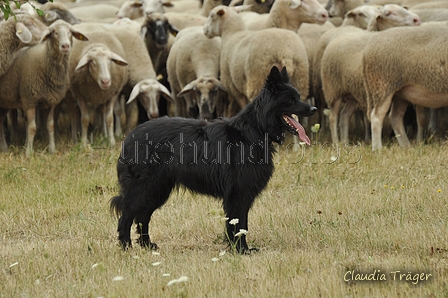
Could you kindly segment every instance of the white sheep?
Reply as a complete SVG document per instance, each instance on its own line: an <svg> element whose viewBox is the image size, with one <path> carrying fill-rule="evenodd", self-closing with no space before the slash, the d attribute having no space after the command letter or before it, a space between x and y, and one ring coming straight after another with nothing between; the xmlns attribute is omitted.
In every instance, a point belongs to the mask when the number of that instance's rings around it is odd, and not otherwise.
<svg viewBox="0 0 448 298"><path fill-rule="evenodd" d="M281 69L286 66L290 75L292 85L296 87L304 99L308 93L308 71L309 63L304 45L297 33L288 30L277 28L271 28L255 31L247 30L242 19L238 14L240 8L220 6L213 8L204 27L204 34L210 38L221 35L222 41L220 65L221 81L229 95L229 103L228 114L232 114L235 100L242 108L259 93L270 70L274 65Z"/></svg>
<svg viewBox="0 0 448 298"><path fill-rule="evenodd" d="M24 110L27 118L27 135L26 154L29 155L33 152L33 143L36 130L36 108L41 107L50 107L50 111L47 118L47 128L49 136L49 152L53 153L55 150L53 114L55 106L64 98L65 94L69 87L69 53L72 47L72 37L81 40L89 40L83 34L73 29L71 25L64 21L58 20L48 27L48 31L44 36L41 43L18 52L17 56L13 63L5 74L0 79L0 106L3 110L20 108ZM2 150L8 149L3 139L2 142ZM3 121L0 124L0 130L3 130Z"/></svg>
<svg viewBox="0 0 448 298"><path fill-rule="evenodd" d="M420 26L420 21L417 15L398 5L392 4L384 6L370 22L368 26L370 31L358 29L347 34L342 34L332 40L327 46L323 55L321 63L321 72L322 86L326 102L330 110L329 117L332 141L336 143L339 142L339 138L337 128L339 123L341 134L341 140L344 144L348 142L349 122L351 116L358 107L365 115L366 109L366 93L363 83L362 60L364 47L370 39L377 34L383 34L371 31L385 30L393 27L402 26ZM367 142L369 135L369 127L365 116L365 125L366 131L365 137Z"/></svg>
<svg viewBox="0 0 448 298"><path fill-rule="evenodd" d="M223 106L222 99L223 87L219 80L219 70L221 39L217 37L209 39L205 36L201 27L191 27L180 31L175 40L167 60L167 67L168 79L176 107L176 116L190 117L211 120L215 112L218 118L223 116Z"/></svg>
<svg viewBox="0 0 448 298"><path fill-rule="evenodd" d="M81 113L81 142L82 146L87 146L87 132L90 121L89 112L102 105L103 116L103 131L104 135L109 137L111 147L115 146L115 141L113 127L113 109L116 101L124 85L128 79L128 70L125 66L129 63L122 57L125 55L124 50L119 40L112 35L106 34L101 31L88 31L89 43L74 42L73 48L70 58L70 93L67 95L77 102ZM72 113L72 136L76 142L76 122L74 118L77 113Z"/></svg>
<svg viewBox="0 0 448 298"><path fill-rule="evenodd" d="M37 44L43 36L43 33L46 32L46 26L36 18L27 14L16 14L16 20L12 17L0 25L0 77L5 73L12 63L14 54L22 47Z"/></svg>
<svg viewBox="0 0 448 298"><path fill-rule="evenodd" d="M176 12L168 12L164 14L165 16L168 20L170 24L174 26L179 30L181 30L188 27L197 26L203 26L206 22L207 18L201 15L197 15L193 14Z"/></svg>
<svg viewBox="0 0 448 298"><path fill-rule="evenodd" d="M329 0L326 6L325 7L331 17L339 17L344 18L347 12L357 7L365 4L365 0Z"/></svg>
<svg viewBox="0 0 448 298"><path fill-rule="evenodd" d="M372 139L372 150L378 150L382 148L381 135L384 118L391 107L389 118L396 137L400 146L410 146L403 124L403 115L409 102L421 107L439 108L448 105L448 93L447 68L448 44L446 38L448 31L447 22L439 24L435 23L430 25L408 28L393 28L375 36L369 41L364 50L363 62L364 84L366 88L368 108L368 115L371 121Z"/></svg>
<svg viewBox="0 0 448 298"><path fill-rule="evenodd" d="M126 0L121 6L116 14L117 18L121 19L124 18L128 18L132 20L135 19L139 18L143 16L143 4L141 1L133 0Z"/></svg>
<svg viewBox="0 0 448 298"><path fill-rule="evenodd" d="M85 23L76 25L76 28L89 28L96 25L98 30L102 30L106 34L111 34L119 39L124 49L125 55L124 57L128 63L129 74L127 83L124 87L122 92L127 96L126 120L127 132L131 130L136 126L138 121L137 104L136 98L145 110L149 119L159 117L159 110L158 106L161 94L167 101L172 102L171 94L167 88L158 82L156 74L145 44L140 35L132 27L124 26L106 25L98 23ZM116 127L116 131L122 129Z"/></svg>
<svg viewBox="0 0 448 298"><path fill-rule="evenodd" d="M268 14L260 14L253 12L242 12L241 15L248 29L255 30L274 27L288 29L297 32L302 23L313 23L324 24L328 18L328 13L322 5L316 0L276 0Z"/></svg>

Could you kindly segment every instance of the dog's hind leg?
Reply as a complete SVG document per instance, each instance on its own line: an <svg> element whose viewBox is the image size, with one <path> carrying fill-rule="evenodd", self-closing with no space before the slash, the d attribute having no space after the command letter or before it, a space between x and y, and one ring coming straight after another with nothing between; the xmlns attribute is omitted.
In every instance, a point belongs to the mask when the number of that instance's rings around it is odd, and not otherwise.
<svg viewBox="0 0 448 298"><path fill-rule="evenodd" d="M150 241L149 230L149 225L153 212L164 204L168 199L174 184L172 185L165 183L163 188L159 186L153 188L151 195L148 201L145 203L149 204L140 210L135 219L137 226L137 233L140 235L137 241L142 247L147 247L151 249L157 249L157 244Z"/></svg>

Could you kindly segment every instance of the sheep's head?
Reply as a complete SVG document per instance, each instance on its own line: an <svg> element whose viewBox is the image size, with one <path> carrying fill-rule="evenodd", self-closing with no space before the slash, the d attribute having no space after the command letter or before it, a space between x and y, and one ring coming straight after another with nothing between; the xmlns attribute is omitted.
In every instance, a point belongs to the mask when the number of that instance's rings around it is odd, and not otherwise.
<svg viewBox="0 0 448 298"><path fill-rule="evenodd" d="M27 45L33 45L38 43L42 39L43 35L47 33L47 26L37 19L27 14L16 14L17 22L15 23L16 31L16 35L21 41L23 43ZM13 21L13 19L10 20Z"/></svg>
<svg viewBox="0 0 448 298"><path fill-rule="evenodd" d="M219 5L212 9L210 12L206 22L203 27L204 33L208 38L212 38L216 36L221 36L223 24L227 18L248 8L250 5L243 6L229 7L223 5Z"/></svg>
<svg viewBox="0 0 448 298"><path fill-rule="evenodd" d="M160 13L164 13L164 7L173 7L174 5L168 0L142 0L144 14L147 15L156 12Z"/></svg>
<svg viewBox="0 0 448 298"><path fill-rule="evenodd" d="M382 7L381 6L365 5L361 5L349 11L345 14L342 26L349 26L349 25L361 28L363 29L367 29L369 23L372 18L376 17Z"/></svg>
<svg viewBox="0 0 448 298"><path fill-rule="evenodd" d="M389 28L403 26L418 26L422 23L418 15L408 10L407 7L394 4L389 4L382 7L377 16L371 20L368 26L368 30L375 31L380 31L385 30Z"/></svg>
<svg viewBox="0 0 448 298"><path fill-rule="evenodd" d="M124 66L128 65L127 61L119 55L111 51L107 47L100 45L102 46L95 46L91 48L82 56L75 69L75 72L79 72L84 67L88 66L90 75L93 79L97 81L98 86L103 90L110 88L112 84L112 75L111 77L112 66L111 62L119 66Z"/></svg>
<svg viewBox="0 0 448 298"><path fill-rule="evenodd" d="M220 103L221 97L225 91L224 87L219 80L213 77L208 76L206 77L202 77L195 80L186 85L177 95L179 97L183 96L190 95L194 102L194 108L198 107L197 108L199 111L199 118L209 120L214 119L213 115L215 114L216 108Z"/></svg>
<svg viewBox="0 0 448 298"><path fill-rule="evenodd" d="M326 22L329 16L327 11L318 0L277 0L274 5L284 5L284 10L290 20L300 20L304 23L313 23L322 24Z"/></svg>
<svg viewBox="0 0 448 298"><path fill-rule="evenodd" d="M87 37L81 33L73 29L70 24L62 20L58 20L50 25L47 30L46 34L43 36L42 41L51 40L50 44L53 46L54 50L58 51L63 54L67 54L70 52L72 45L72 36L79 40L84 41L88 41Z"/></svg>
<svg viewBox="0 0 448 298"><path fill-rule="evenodd" d="M174 26L170 24L168 20L163 14L159 13L152 13L147 15L145 20L141 28L141 34L143 38L149 40L155 44L159 48L164 48L167 46L169 35L169 33L176 35L179 30Z"/></svg>
<svg viewBox="0 0 448 298"><path fill-rule="evenodd" d="M159 117L158 103L160 99L160 95L162 95L168 100L174 102L168 89L158 81L154 79L145 79L136 84L132 90L128 100L125 104L130 104L134 99L138 97L139 101L146 111L149 119L151 119Z"/></svg>

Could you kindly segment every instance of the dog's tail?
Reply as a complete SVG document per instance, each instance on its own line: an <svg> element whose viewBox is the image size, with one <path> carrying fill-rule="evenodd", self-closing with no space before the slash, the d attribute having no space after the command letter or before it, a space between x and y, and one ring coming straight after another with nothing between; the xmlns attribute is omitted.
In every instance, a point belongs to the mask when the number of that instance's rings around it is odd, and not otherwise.
<svg viewBox="0 0 448 298"><path fill-rule="evenodd" d="M123 208L123 198L120 194L119 196L112 197L110 200L110 212L113 213L118 217L121 215L121 212Z"/></svg>

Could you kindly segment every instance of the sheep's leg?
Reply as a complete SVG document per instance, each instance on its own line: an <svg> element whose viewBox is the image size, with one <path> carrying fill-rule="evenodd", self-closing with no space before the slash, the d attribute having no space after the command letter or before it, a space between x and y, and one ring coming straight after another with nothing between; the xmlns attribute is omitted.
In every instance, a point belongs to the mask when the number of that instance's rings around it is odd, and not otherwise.
<svg viewBox="0 0 448 298"><path fill-rule="evenodd" d="M384 118L388 111L392 102L393 94L390 94L381 102L374 106L371 112L371 119L372 141L372 151L378 150L382 148L382 141L381 137Z"/></svg>
<svg viewBox="0 0 448 298"><path fill-rule="evenodd" d="M426 109L423 107L419 106L415 106L416 115L417 125L417 138L416 136L417 143L419 143L423 142L423 138L424 124L426 121Z"/></svg>
<svg viewBox="0 0 448 298"><path fill-rule="evenodd" d="M126 133L128 133L132 130L137 126L138 118L138 109L136 101L134 100L129 104L127 105L126 112L127 125L126 129Z"/></svg>
<svg viewBox="0 0 448 298"><path fill-rule="evenodd" d="M81 143L82 147L86 147L87 145L87 138L88 128L90 121L89 113L87 105L84 101L85 100L78 99L78 104L81 114Z"/></svg>
<svg viewBox="0 0 448 298"><path fill-rule="evenodd" d="M123 109L124 111L123 106L124 96L121 96L119 100L116 100L115 104L114 105L115 125L115 136L119 137L120 136L124 133L122 133L121 118L124 116Z"/></svg>
<svg viewBox="0 0 448 298"><path fill-rule="evenodd" d="M370 122L365 111L362 111L363 115L363 119L365 131L365 142L366 144L370 143L371 139L371 129Z"/></svg>
<svg viewBox="0 0 448 298"><path fill-rule="evenodd" d="M0 152L7 152L8 150L4 129L4 125L8 111L9 110L1 109L0 107Z"/></svg>
<svg viewBox="0 0 448 298"><path fill-rule="evenodd" d="M330 127L332 142L335 143L339 143L338 130L338 119L341 108L342 100L342 98L337 98L339 99L334 100L333 104L330 107L329 117Z"/></svg>
<svg viewBox="0 0 448 298"><path fill-rule="evenodd" d="M114 108L115 104L117 101L118 95L114 95L111 99L106 105L105 109L105 113L103 118L105 118L108 132L108 136L110 141L110 146L112 149L115 145L116 141L115 142L114 131Z"/></svg>
<svg viewBox="0 0 448 298"><path fill-rule="evenodd" d="M48 149L49 153L54 153L55 151L55 146L54 127L54 115L55 107L57 106L51 106L47 118L46 124L48 133L49 141L49 145Z"/></svg>
<svg viewBox="0 0 448 298"><path fill-rule="evenodd" d="M349 124L351 116L353 115L357 108L357 101L352 98L350 98L340 113L340 120L339 126L340 130L341 142L345 144L348 144L349 140Z"/></svg>
<svg viewBox="0 0 448 298"><path fill-rule="evenodd" d="M391 111L389 116L392 128L393 128L396 137L400 146L405 147L411 146L405 130L403 120L404 115L408 106L408 102L396 97L395 97L392 104Z"/></svg>
<svg viewBox="0 0 448 298"><path fill-rule="evenodd" d="M72 140L74 144L77 144L78 126L78 122L80 115L79 117L77 106L76 108L76 103L74 98L70 91L68 91L64 100L67 106L70 117Z"/></svg>
<svg viewBox="0 0 448 298"><path fill-rule="evenodd" d="M431 135L435 135L437 132L437 123L439 111L439 109L431 108L430 111L430 118L428 126L428 129Z"/></svg>
<svg viewBox="0 0 448 298"><path fill-rule="evenodd" d="M26 110L27 123L27 127L26 148L26 155L27 157L33 154L33 143L37 128L36 127L36 109L37 108L33 107Z"/></svg>

